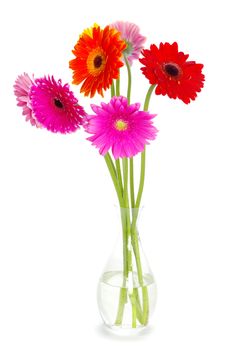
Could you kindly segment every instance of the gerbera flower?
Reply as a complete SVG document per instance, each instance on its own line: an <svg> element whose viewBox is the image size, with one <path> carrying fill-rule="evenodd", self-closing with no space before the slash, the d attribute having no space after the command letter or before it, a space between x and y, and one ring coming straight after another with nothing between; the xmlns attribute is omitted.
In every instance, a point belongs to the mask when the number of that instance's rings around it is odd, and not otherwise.
<svg viewBox="0 0 232 350"><path fill-rule="evenodd" d="M126 43L126 47L123 53L127 58L129 63L132 64L132 61L138 59L141 51L146 40L146 38L140 34L140 30L138 26L135 24L128 22L118 21L112 24L111 23L111 27L116 29L116 30L120 32L121 36L121 37Z"/></svg>
<svg viewBox="0 0 232 350"><path fill-rule="evenodd" d="M31 103L29 95L32 86L33 86L34 82L32 78L26 73L23 74L18 76L18 77L15 82L14 87L14 94L16 95L17 105L21 107L22 107L23 111L22 114L26 117L26 121L30 121L32 125L37 127L41 127L40 123L39 123L35 117L31 107Z"/></svg>
<svg viewBox="0 0 232 350"><path fill-rule="evenodd" d="M173 44L165 43L166 44L160 43L159 49L155 44L150 46L150 50L143 50L142 53L144 57L140 59L140 62L145 65L141 69L143 73L148 79L151 84L157 84L155 91L157 95L167 95L171 98L180 98L184 103L188 104L191 100L195 100L197 96L197 92L200 92L204 81L204 76L202 73L203 64L199 64L194 61L186 61L190 56L178 51L178 45L175 41Z"/></svg>
<svg viewBox="0 0 232 350"><path fill-rule="evenodd" d="M87 132L93 135L88 138L89 141L98 148L101 155L105 155L111 147L114 158L116 159L120 157L131 157L144 150L144 145L150 143L147 141L155 139L158 130L152 125L152 119L156 116L147 112L139 111L140 105L139 103L128 105L128 102L126 98L121 96L117 97L115 95L108 104L102 103L100 107L95 105L91 105L92 110L94 111L95 115L88 115L86 118L86 123L85 128Z"/></svg>
<svg viewBox="0 0 232 350"><path fill-rule="evenodd" d="M93 27L88 29L83 32L74 48L73 52L76 58L70 61L69 65L73 71L73 84L79 84L83 82L80 92L84 92L85 96L93 97L97 92L103 96L103 90L107 89L111 86L113 79L117 79L119 75L119 68L124 65L121 60L122 52L126 46L125 42L120 37L120 33L108 26L103 29L96 25Z"/></svg>
<svg viewBox="0 0 232 350"><path fill-rule="evenodd" d="M76 131L81 126L82 118L85 114L84 109L79 104L72 91L70 91L68 84L62 85L61 80L56 81L52 75L52 77L48 76L40 79L36 79L33 86L31 87L30 96L32 108L36 118L44 127L53 132L67 133Z"/></svg>

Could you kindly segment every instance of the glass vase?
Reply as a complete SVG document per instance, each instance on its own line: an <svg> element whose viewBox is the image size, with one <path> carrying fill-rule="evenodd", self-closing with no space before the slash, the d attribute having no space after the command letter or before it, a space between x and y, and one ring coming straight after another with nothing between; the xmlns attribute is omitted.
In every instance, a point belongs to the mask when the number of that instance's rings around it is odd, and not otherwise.
<svg viewBox="0 0 232 350"><path fill-rule="evenodd" d="M137 224L139 215L139 209L118 208L119 217L117 228L119 236L115 247L104 269L99 281L98 288L98 305L100 313L105 325L113 329L126 329L137 330L146 327L149 323L155 307L157 294L156 289L156 285L153 274L146 259L142 248Z"/></svg>

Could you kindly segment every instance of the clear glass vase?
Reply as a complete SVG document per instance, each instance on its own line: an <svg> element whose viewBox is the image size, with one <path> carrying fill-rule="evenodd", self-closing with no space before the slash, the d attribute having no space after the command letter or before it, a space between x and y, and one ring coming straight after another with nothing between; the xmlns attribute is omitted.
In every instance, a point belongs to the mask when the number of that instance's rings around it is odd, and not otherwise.
<svg viewBox="0 0 232 350"><path fill-rule="evenodd" d="M119 236L114 250L108 261L100 278L98 286L98 305L100 313L105 325L113 329L127 329L135 330L141 329L147 326L149 322L155 307L157 294L156 289L156 284L152 273L142 249L137 224L139 213L138 209L118 208L119 218L117 228Z"/></svg>

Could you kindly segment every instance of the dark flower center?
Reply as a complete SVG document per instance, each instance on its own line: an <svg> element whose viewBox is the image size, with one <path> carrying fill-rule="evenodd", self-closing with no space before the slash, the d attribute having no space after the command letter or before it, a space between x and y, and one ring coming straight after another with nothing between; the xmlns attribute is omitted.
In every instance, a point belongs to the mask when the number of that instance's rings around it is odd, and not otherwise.
<svg viewBox="0 0 232 350"><path fill-rule="evenodd" d="M62 102L58 99L55 98L54 101L55 106L59 108L63 108L63 106Z"/></svg>
<svg viewBox="0 0 232 350"><path fill-rule="evenodd" d="M164 69L167 74L172 77L177 77L179 75L180 71L180 69L178 65L172 63L168 63L164 65Z"/></svg>
<svg viewBox="0 0 232 350"><path fill-rule="evenodd" d="M103 60L101 56L99 55L97 55L94 59L94 64L95 68L100 68L100 67L102 64Z"/></svg>

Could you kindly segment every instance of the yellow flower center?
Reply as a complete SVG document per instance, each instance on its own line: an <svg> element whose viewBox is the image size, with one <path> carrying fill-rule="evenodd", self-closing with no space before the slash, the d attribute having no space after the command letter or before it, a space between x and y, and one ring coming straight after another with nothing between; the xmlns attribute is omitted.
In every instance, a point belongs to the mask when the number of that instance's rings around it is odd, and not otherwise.
<svg viewBox="0 0 232 350"><path fill-rule="evenodd" d="M120 131L128 130L127 129L128 125L127 122L123 121L125 120L119 119L115 122L115 128Z"/></svg>
<svg viewBox="0 0 232 350"><path fill-rule="evenodd" d="M104 70L106 62L106 58L104 53L102 49L101 48L97 48L90 52L90 53L87 59L87 68L90 74L94 76L98 76L100 72L101 72Z"/></svg>

